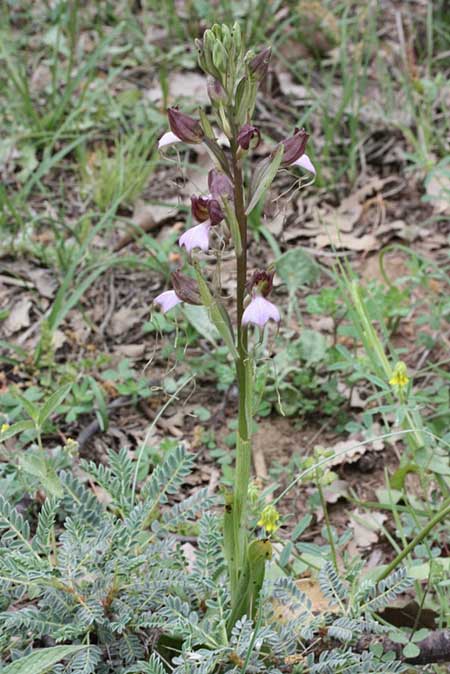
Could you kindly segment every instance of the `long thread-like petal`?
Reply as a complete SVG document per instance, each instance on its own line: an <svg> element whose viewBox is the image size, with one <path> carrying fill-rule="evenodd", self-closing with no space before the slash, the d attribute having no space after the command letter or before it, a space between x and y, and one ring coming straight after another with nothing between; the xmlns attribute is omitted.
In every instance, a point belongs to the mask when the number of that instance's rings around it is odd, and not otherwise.
<svg viewBox="0 0 450 674"><path fill-rule="evenodd" d="M295 161L292 165L296 165L301 167L302 168L315 175L316 175L316 170L307 154L303 154L302 156Z"/></svg>
<svg viewBox="0 0 450 674"><path fill-rule="evenodd" d="M263 328L268 321L271 320L275 321L276 323L280 322L280 314L278 308L271 302L265 298L259 295L253 297L250 303L245 310L242 319L242 325L254 324L261 328Z"/></svg>
<svg viewBox="0 0 450 674"><path fill-rule="evenodd" d="M167 131L169 132L164 133L162 137L160 139L158 143L158 149L160 149L165 146L180 142L182 142L180 138L174 133L171 131Z"/></svg>
<svg viewBox="0 0 450 674"><path fill-rule="evenodd" d="M165 313L173 308L173 307L182 302L182 301L177 295L174 290L169 290L162 293L155 298L154 298L153 302L161 307L162 312Z"/></svg>
<svg viewBox="0 0 450 674"><path fill-rule="evenodd" d="M179 239L179 245L185 247L187 252L189 253L196 248L200 249L207 253L209 246L209 232L211 224L209 220L207 220L187 230Z"/></svg>

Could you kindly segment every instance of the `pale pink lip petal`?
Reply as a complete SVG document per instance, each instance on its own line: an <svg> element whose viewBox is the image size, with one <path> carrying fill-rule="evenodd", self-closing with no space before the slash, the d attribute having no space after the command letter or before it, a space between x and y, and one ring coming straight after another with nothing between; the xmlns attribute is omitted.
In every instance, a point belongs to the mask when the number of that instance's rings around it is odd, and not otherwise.
<svg viewBox="0 0 450 674"><path fill-rule="evenodd" d="M280 322L280 314L278 308L268 300L261 296L255 296L245 310L243 316L242 321L242 325L253 324L263 328L268 321L271 320L275 321L276 323Z"/></svg>
<svg viewBox="0 0 450 674"><path fill-rule="evenodd" d="M197 248L207 252L209 245L209 239L210 221L206 219L206 221L187 230L179 239L179 245L185 247L187 252L190 253L193 249Z"/></svg>
<svg viewBox="0 0 450 674"><path fill-rule="evenodd" d="M161 307L162 312L165 313L171 309L182 301L176 294L174 290L170 290L162 293L155 298L154 298L153 302Z"/></svg>
<svg viewBox="0 0 450 674"><path fill-rule="evenodd" d="M303 154L300 158L295 161L292 165L297 165L315 175L316 175L316 170L312 163L307 154Z"/></svg>
<svg viewBox="0 0 450 674"><path fill-rule="evenodd" d="M171 131L170 131L163 134L158 143L158 149L160 149L165 146L179 142L182 140Z"/></svg>

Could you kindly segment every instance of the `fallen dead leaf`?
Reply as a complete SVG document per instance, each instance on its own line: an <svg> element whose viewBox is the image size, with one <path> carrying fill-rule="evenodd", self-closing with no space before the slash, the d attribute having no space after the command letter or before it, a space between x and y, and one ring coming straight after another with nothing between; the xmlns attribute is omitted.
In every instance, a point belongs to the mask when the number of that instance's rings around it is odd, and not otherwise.
<svg viewBox="0 0 450 674"><path fill-rule="evenodd" d="M173 204L167 204L167 199L165 205L163 205L148 203L138 200L135 206L132 218L135 225L145 230L147 229L149 224L154 222L156 224L168 218L175 216L178 210L178 201L173 201Z"/></svg>
<svg viewBox="0 0 450 674"><path fill-rule="evenodd" d="M115 313L112 318L108 330L110 335L116 337L127 332L137 324L141 322L142 316L149 311L146 307L137 308L137 307L124 306Z"/></svg>
<svg viewBox="0 0 450 674"><path fill-rule="evenodd" d="M353 536L348 548L352 545L362 549L370 547L378 541L380 529L382 525L387 519L387 515L380 512L372 511L371 512L355 510L352 514L349 521L349 525L353 530Z"/></svg>
<svg viewBox="0 0 450 674"><path fill-rule="evenodd" d="M115 352L120 354L129 358L138 358L142 356L145 352L145 344L123 344L119 345L115 348Z"/></svg>
<svg viewBox="0 0 450 674"><path fill-rule="evenodd" d="M373 437L368 441L364 437L362 433L356 433L350 436L347 440L337 442L335 445L326 448L334 451L335 458L330 460L327 465L331 467L356 462L368 451L381 451L385 448L383 440L376 436L382 432L379 424L374 424L372 428Z"/></svg>
<svg viewBox="0 0 450 674"><path fill-rule="evenodd" d="M445 173L436 172L429 176L425 182L426 193L433 207L434 213L439 214L450 213L450 177Z"/></svg>
<svg viewBox="0 0 450 674"><path fill-rule="evenodd" d="M342 233L330 230L327 234L321 234L316 237L315 241L317 248L323 248L328 246L332 246L337 249L345 249L362 252L367 252L378 249L380 245L375 236L368 234L358 237L351 234Z"/></svg>
<svg viewBox="0 0 450 674"><path fill-rule="evenodd" d="M33 282L39 293L45 298L52 299L55 294L58 284L53 274L51 274L48 270L42 269L33 269L28 272L28 275Z"/></svg>
<svg viewBox="0 0 450 674"><path fill-rule="evenodd" d="M331 605L326 597L325 597L317 580L310 578L301 578L296 581L297 587L308 596L312 603L312 609L314 613L331 612L337 612L337 607Z"/></svg>
<svg viewBox="0 0 450 674"><path fill-rule="evenodd" d="M300 101L304 102L311 99L311 96L308 92L308 90L305 86L295 83L290 73L287 72L283 73L278 73L278 81L280 86L281 92L285 95L289 97L294 101Z"/></svg>
<svg viewBox="0 0 450 674"><path fill-rule="evenodd" d="M327 502L331 504L336 503L340 498L345 497L348 493L348 482L344 480L335 480L331 484L324 489L324 495Z"/></svg>
<svg viewBox="0 0 450 674"><path fill-rule="evenodd" d="M66 335L62 330L57 329L53 331L52 336L52 346L56 353L65 343L69 341Z"/></svg>
<svg viewBox="0 0 450 674"><path fill-rule="evenodd" d="M9 315L3 324L3 328L6 335L9 336L17 332L22 329L30 326L30 312L32 305L30 298L23 298L14 305Z"/></svg>

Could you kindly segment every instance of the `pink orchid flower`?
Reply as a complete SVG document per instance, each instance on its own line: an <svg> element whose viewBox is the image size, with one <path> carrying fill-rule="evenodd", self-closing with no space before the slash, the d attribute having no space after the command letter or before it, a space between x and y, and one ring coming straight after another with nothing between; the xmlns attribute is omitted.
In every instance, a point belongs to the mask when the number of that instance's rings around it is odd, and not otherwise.
<svg viewBox="0 0 450 674"><path fill-rule="evenodd" d="M291 164L293 166L298 166L306 170L314 175L316 175L316 170L310 159L308 155L304 153L302 156Z"/></svg>
<svg viewBox="0 0 450 674"><path fill-rule="evenodd" d="M249 304L245 310L242 319L242 324L245 326L252 323L262 329L270 319L279 324L281 318L278 308L271 302L262 296L258 294L253 296Z"/></svg>
<svg viewBox="0 0 450 674"><path fill-rule="evenodd" d="M168 290L158 295L153 301L154 303L159 305L163 314L164 314L173 308L173 307L182 302L183 301L179 298L174 290Z"/></svg>
<svg viewBox="0 0 450 674"><path fill-rule="evenodd" d="M190 228L180 237L178 242L181 247L185 246L185 248L189 255L193 250L197 248L207 253L209 246L209 234L211 226L211 220L207 220Z"/></svg>

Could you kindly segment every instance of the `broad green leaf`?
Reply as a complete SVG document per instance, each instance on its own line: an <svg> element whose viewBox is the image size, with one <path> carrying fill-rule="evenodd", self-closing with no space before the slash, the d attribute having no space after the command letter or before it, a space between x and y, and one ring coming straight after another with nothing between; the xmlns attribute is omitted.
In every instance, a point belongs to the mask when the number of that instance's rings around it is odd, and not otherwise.
<svg viewBox="0 0 450 674"><path fill-rule="evenodd" d="M410 641L403 649L403 656L406 658L416 658L420 653L420 648L415 644L411 642Z"/></svg>
<svg viewBox="0 0 450 674"><path fill-rule="evenodd" d="M40 481L46 492L53 496L62 497L64 493L58 475L48 459L40 453L29 452L22 455L19 460L19 465L22 470L35 477Z"/></svg>
<svg viewBox="0 0 450 674"><path fill-rule="evenodd" d="M38 421L40 410L39 406L35 404L29 400L24 396L20 394L16 393L15 395L22 405L29 416L36 422Z"/></svg>
<svg viewBox="0 0 450 674"><path fill-rule="evenodd" d="M327 341L324 335L314 330L303 330L299 340L299 349L301 357L309 364L320 362L325 358L328 348Z"/></svg>
<svg viewBox="0 0 450 674"><path fill-rule="evenodd" d="M432 559L430 568L430 562L412 565L408 567L408 575L417 580L422 581L426 581L430 577L430 573L435 569L441 573L446 574L450 574L450 557L440 557ZM380 567L378 567L378 574L380 571Z"/></svg>
<svg viewBox="0 0 450 674"><path fill-rule="evenodd" d="M219 339L220 335L217 329L211 320L207 309L203 306L198 306L186 304L184 306L184 313L187 319L200 335L217 347L217 340Z"/></svg>
<svg viewBox="0 0 450 674"><path fill-rule="evenodd" d="M44 423L49 417L65 399L70 391L72 387L72 383L62 386L49 397L42 407L39 412L38 418L38 422L41 427Z"/></svg>
<svg viewBox="0 0 450 674"><path fill-rule="evenodd" d="M27 430L31 430L35 429L35 424L31 421L25 420L16 423L12 425L6 430L0 433L0 443L22 432Z"/></svg>
<svg viewBox="0 0 450 674"><path fill-rule="evenodd" d="M287 286L290 294L295 293L301 286L315 282L319 275L320 271L318 266L310 255L300 248L296 248L288 251L279 257L275 263L277 274Z"/></svg>
<svg viewBox="0 0 450 674"><path fill-rule="evenodd" d="M88 647L84 645L78 645L74 646L68 645L63 645L44 649L40 649L35 651L29 655L21 658L8 665L2 670L2 674L44 674L58 662Z"/></svg>

